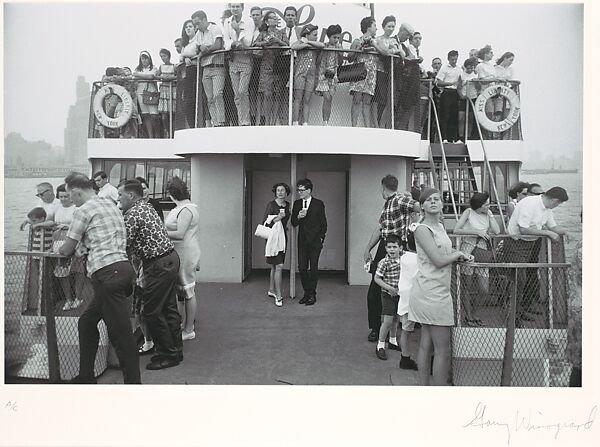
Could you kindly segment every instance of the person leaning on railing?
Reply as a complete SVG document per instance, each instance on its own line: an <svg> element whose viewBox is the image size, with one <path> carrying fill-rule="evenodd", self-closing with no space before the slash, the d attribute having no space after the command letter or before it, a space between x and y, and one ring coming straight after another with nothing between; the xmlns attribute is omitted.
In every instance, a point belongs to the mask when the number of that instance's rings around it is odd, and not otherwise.
<svg viewBox="0 0 600 447"><path fill-rule="evenodd" d="M414 279L409 304L408 320L421 323L422 328L417 362L421 385L430 385L430 366L432 350L434 355L433 364L433 384L440 386L447 385L450 374L451 350L451 329L455 324L453 304L450 288L451 282L452 264L458 261L472 261L471 255L452 249L452 243L440 221L443 205L439 191L435 189L427 189L422 192L419 200L424 213L424 216L414 232L417 251L418 272Z"/></svg>
<svg viewBox="0 0 600 447"><path fill-rule="evenodd" d="M468 236L461 239L460 251L467 254L473 254L475 262L492 262L494 248L489 234L500 234L500 229L490 209L489 193L481 192L473 195L470 200L470 207L464 211L454 229L454 234ZM480 267L462 266L461 273L466 283L464 290L466 292L461 295L466 326L483 326L482 322L475 317L475 311L473 304L473 298L480 298L476 301L483 302L488 292L489 269Z"/></svg>
<svg viewBox="0 0 600 447"><path fill-rule="evenodd" d="M377 63L378 57L376 53L377 43L375 37L377 26L375 19L371 17L366 17L361 20L360 25L362 36L354 40L351 46L350 50L358 50L363 53L350 52L347 59L352 63L364 63L367 73L365 79L358 81L351 82L349 87L350 93L353 97L351 111L351 119L352 127L357 127L359 117L362 113L364 127L376 127L377 123L372 122L371 111L371 105L375 93L376 83Z"/></svg>
<svg viewBox="0 0 600 447"><path fill-rule="evenodd" d="M182 47L180 58L185 67L184 72L182 89L183 99L183 108L188 128L197 128L197 117L199 126L204 126L204 112L205 106L202 92L197 91L198 63L197 55L198 51L198 44L194 38L196 31L193 20L190 19L185 21L182 27L181 43ZM198 89L203 90L202 84L198 82ZM198 102L198 111L196 108L196 102Z"/></svg>
<svg viewBox="0 0 600 447"><path fill-rule="evenodd" d="M527 263L538 263L542 237L548 237L554 242L560 241L560 235L567 235L566 228L557 225L552 210L569 199L567 193L562 187L553 187L541 195L529 196L522 199L517 205L508 223L507 231L512 238L507 239L504 251L506 262ZM517 299L516 325L520 326L522 321L533 321L533 317L529 315L533 302L538 298L539 290L531 285L532 281L527 281L527 272L523 269L517 269L517 289L521 295Z"/></svg>
<svg viewBox="0 0 600 447"><path fill-rule="evenodd" d="M300 33L300 40L292 44L291 48L297 52L296 60L294 66L294 75L293 86L294 94L292 114L293 125L298 125L301 106L303 106L303 125L308 125L310 114L310 102L312 93L316 88L318 59L320 52L316 50L324 48L325 44L318 41L318 26L307 23L302 29Z"/></svg>
<svg viewBox="0 0 600 447"><path fill-rule="evenodd" d="M263 18L260 29L260 33L255 40L253 45L257 47L263 48L260 64L260 71L258 85L257 109L256 116L257 124L261 124L261 116L264 116L265 121L265 125L274 125L277 118L277 113L274 96L279 94L278 90L284 88L280 80L280 78L274 70L274 65L279 51L270 49L276 47L283 47L288 46L289 42L284 30L278 30L277 27L278 18L276 13L272 11L268 11Z"/></svg>
<svg viewBox="0 0 600 447"><path fill-rule="evenodd" d="M145 80L147 82L138 82L136 92L142 119L142 123L146 133L147 138L158 138L160 133L159 130L160 124L158 112L158 104L154 103L144 96L144 92L158 92L157 84L154 80L158 69L154 65L151 57L148 51L142 51L139 56L139 62L133 74L134 78Z"/></svg>
<svg viewBox="0 0 600 447"><path fill-rule="evenodd" d="M331 114L332 100L336 90L337 78L337 67L343 63L343 55L341 41L342 28L338 25L330 25L325 32L329 40L324 49L330 49L330 51L325 50L321 52L318 74L318 81L316 89L316 93L323 96L322 117L323 125L328 126Z"/></svg>
<svg viewBox="0 0 600 447"><path fill-rule="evenodd" d="M171 61L171 54L169 50L162 48L159 53L162 63L159 67L155 77L161 80L159 101L158 108L161 118L164 133L163 138L170 138L171 134L171 120L174 116L176 109L176 86L172 83L176 80L175 71L175 67Z"/></svg>
<svg viewBox="0 0 600 447"><path fill-rule="evenodd" d="M510 200L507 205L506 209L507 223L512 215L517 205L523 198L527 197L530 185L525 182L518 182L509 189L508 193Z"/></svg>
<svg viewBox="0 0 600 447"><path fill-rule="evenodd" d="M404 53L395 37L392 36L396 26L396 21L395 16L391 15L385 17L382 22L383 34L376 39L382 55L378 59L377 64L376 83L375 94L373 100L373 113L376 113L376 121L380 126L389 128L392 125L389 117L382 118L382 115L388 104L389 93L389 78L391 71L391 62L393 62L390 56L403 56Z"/></svg>

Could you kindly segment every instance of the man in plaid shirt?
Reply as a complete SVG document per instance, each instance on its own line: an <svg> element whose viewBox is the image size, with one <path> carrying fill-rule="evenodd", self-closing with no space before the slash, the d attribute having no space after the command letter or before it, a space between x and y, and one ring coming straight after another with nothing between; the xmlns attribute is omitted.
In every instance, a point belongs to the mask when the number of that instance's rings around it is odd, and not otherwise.
<svg viewBox="0 0 600 447"><path fill-rule="evenodd" d="M64 243L58 252L65 256L72 256L79 241L88 249L87 268L92 281L94 297L80 318L78 324L80 351L80 374L73 379L71 383L96 383L94 375L94 366L99 340L97 325L103 319L107 325L110 341L114 346L123 372L124 384L141 384L138 354L129 319L130 307L126 298L132 294L135 274L126 254L126 230L121 212L110 199L98 197L95 193L90 179L81 173L72 173L65 178L66 188L73 202L77 206Z"/></svg>
<svg viewBox="0 0 600 447"><path fill-rule="evenodd" d="M375 281L375 271L378 263L386 254L384 240L393 234L400 238L400 245L402 249L406 248L411 213L420 211L419 203L408 194L398 194L398 179L392 175L386 175L382 180L382 196L385 201L380 217L378 226L374 231L366 247L364 254L365 263L371 262L370 271L372 278L367 295L368 321L371 330L367 340L373 342L377 341L381 324L381 288ZM371 257L371 250L379 243L374 260Z"/></svg>

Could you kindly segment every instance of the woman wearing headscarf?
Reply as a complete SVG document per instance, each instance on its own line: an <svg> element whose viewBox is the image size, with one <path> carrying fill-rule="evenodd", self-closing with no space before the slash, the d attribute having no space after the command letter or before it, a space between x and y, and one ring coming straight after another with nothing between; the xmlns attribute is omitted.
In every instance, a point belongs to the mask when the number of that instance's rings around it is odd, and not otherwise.
<svg viewBox="0 0 600 447"><path fill-rule="evenodd" d="M144 92L158 92L157 83L154 81L158 68L154 66L149 52L144 50L140 54L138 64L133 74L133 78L145 80L147 82L138 82L136 93L137 98L143 125L148 138L157 138L161 136L159 130L160 124L158 110L158 103L154 104L148 103L148 100L144 101Z"/></svg>
<svg viewBox="0 0 600 447"><path fill-rule="evenodd" d="M452 249L452 244L441 222L441 216L443 205L439 191L435 189L424 189L419 199L423 213L423 217L414 232L417 251L418 272L413 282L411 299L409 303L409 320L420 323L422 327L419 350L417 360L421 385L430 385L430 367L432 348L434 353L433 368L433 385L446 385L449 378L451 354L451 329L454 324L453 304L450 290L451 278L451 267L454 262L472 260L472 256Z"/></svg>

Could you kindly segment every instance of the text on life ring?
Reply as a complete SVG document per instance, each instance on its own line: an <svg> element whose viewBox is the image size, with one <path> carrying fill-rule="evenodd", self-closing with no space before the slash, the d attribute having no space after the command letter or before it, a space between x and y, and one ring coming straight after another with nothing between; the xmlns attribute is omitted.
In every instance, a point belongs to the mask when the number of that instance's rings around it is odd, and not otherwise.
<svg viewBox="0 0 600 447"><path fill-rule="evenodd" d="M115 84L107 84L99 89L94 97L93 106L94 115L101 124L106 127L116 129L122 127L128 122L131 117L133 109L133 101L128 91L122 86ZM119 112L118 117L109 117L106 113L104 107L104 101L107 96L115 93L121 100L122 109Z"/></svg>
<svg viewBox="0 0 600 447"><path fill-rule="evenodd" d="M475 102L475 113L481 126L489 131L496 132L502 132L507 130L516 123L520 115L520 101L516 91L505 85L493 84L484 89L477 98ZM493 121L488 118L486 114L485 107L487 100L497 95L506 99L510 107L507 117L501 121Z"/></svg>

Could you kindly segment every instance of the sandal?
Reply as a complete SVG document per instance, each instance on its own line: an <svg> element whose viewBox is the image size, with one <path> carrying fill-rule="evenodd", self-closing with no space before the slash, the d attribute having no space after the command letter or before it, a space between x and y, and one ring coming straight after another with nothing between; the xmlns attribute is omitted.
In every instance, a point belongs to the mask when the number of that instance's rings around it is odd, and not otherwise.
<svg viewBox="0 0 600 447"><path fill-rule="evenodd" d="M146 342L139 348L138 352L140 355L144 355L152 353L154 350L154 343L152 342L146 343Z"/></svg>
<svg viewBox="0 0 600 447"><path fill-rule="evenodd" d="M275 305L279 307L282 307L282 301L283 301L282 297L276 297L275 300Z"/></svg>
<svg viewBox="0 0 600 447"><path fill-rule="evenodd" d="M478 319L466 319L465 322L465 326L472 327L482 327L483 325L482 321Z"/></svg>
<svg viewBox="0 0 600 447"><path fill-rule="evenodd" d="M275 299L277 298L276 294L270 291L268 291L267 295L272 298L276 298Z"/></svg>

